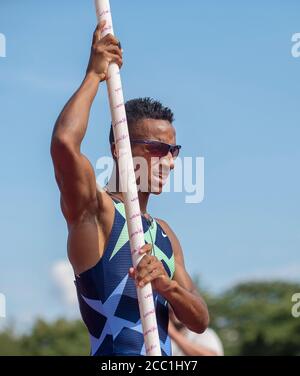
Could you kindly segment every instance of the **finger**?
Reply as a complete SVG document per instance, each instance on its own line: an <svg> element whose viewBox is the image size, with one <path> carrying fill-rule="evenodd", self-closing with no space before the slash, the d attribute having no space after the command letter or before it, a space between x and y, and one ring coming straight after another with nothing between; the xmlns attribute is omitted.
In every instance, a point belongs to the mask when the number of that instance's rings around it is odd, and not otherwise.
<svg viewBox="0 0 300 376"><path fill-rule="evenodd" d="M93 37L93 44L97 42L101 39L101 35L102 31L105 26L106 22L106 20L102 20L102 21L98 23L94 32Z"/></svg>
<svg viewBox="0 0 300 376"><path fill-rule="evenodd" d="M149 274L153 273L154 270L160 267L159 266L159 265L155 263L151 264L149 264L147 265L136 274L136 279L138 282L142 280Z"/></svg>
<svg viewBox="0 0 300 376"><path fill-rule="evenodd" d="M107 20L103 19L105 20L101 20L99 24L99 28L101 33L102 34L107 22Z"/></svg>
<svg viewBox="0 0 300 376"><path fill-rule="evenodd" d="M121 58L117 55L110 53L106 51L105 50L105 55L107 58L109 63L116 63L119 67L120 69L123 64L123 62L122 58Z"/></svg>
<svg viewBox="0 0 300 376"><path fill-rule="evenodd" d="M144 254L148 252L151 252L152 248L152 244L148 243L143 246L141 248L139 252L140 254Z"/></svg>
<svg viewBox="0 0 300 376"><path fill-rule="evenodd" d="M122 52L118 46L112 45L110 45L106 47L106 51L110 52L110 53L118 55L122 60Z"/></svg>
<svg viewBox="0 0 300 376"><path fill-rule="evenodd" d="M162 273L161 270L157 269L154 269L151 274L149 274L143 278L143 280L138 282L138 286L141 287L145 286L148 283L159 277Z"/></svg>
<svg viewBox="0 0 300 376"><path fill-rule="evenodd" d="M148 255L144 255L137 266L137 270L139 273L141 269L142 270L145 266L146 268L146 265L152 262L151 258L152 257Z"/></svg>
<svg viewBox="0 0 300 376"><path fill-rule="evenodd" d="M103 42L107 45L112 44L118 46L119 46L119 42L117 38L113 35L111 33L107 34L103 39Z"/></svg>
<svg viewBox="0 0 300 376"><path fill-rule="evenodd" d="M136 271L135 271L134 267L130 267L132 268L129 268L129 272L128 273L131 278L135 279L136 275Z"/></svg>
<svg viewBox="0 0 300 376"><path fill-rule="evenodd" d="M148 273L152 273L154 269L162 269L163 266L161 262L154 256L150 256L148 259L149 261L142 263L143 260L141 260L141 261L137 267L136 272L136 279L140 280L145 277ZM144 258L148 257L149 256L144 256Z"/></svg>
<svg viewBox="0 0 300 376"><path fill-rule="evenodd" d="M123 63L122 57L121 59L118 55L113 55L111 62L112 62L116 63L119 67L120 68L122 67Z"/></svg>

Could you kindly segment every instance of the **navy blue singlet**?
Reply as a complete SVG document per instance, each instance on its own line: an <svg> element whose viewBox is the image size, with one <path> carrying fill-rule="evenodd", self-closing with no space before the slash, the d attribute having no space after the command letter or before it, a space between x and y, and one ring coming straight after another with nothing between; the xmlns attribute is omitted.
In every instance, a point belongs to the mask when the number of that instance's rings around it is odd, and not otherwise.
<svg viewBox="0 0 300 376"><path fill-rule="evenodd" d="M139 310L135 283L133 279L128 276L128 270L132 265L129 239L125 214L125 208L122 202L113 199L115 210L114 222L108 243L103 256L95 266L75 277L75 281L81 314L89 332L91 345L91 355L97 356L102 355L146 355L142 327ZM169 238L155 219L151 224L142 215L145 242L153 244L152 252L162 263L170 278L174 277L175 267L173 251ZM168 334L168 324L169 318L167 301L153 289L153 293L162 355L171 356L171 343Z"/></svg>

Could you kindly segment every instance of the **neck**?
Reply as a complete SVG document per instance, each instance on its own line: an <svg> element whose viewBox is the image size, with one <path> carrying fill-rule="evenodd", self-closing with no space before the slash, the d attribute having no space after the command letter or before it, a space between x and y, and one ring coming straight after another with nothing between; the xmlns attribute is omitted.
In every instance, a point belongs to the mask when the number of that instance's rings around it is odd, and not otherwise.
<svg viewBox="0 0 300 376"><path fill-rule="evenodd" d="M119 179L118 174L116 174L114 180L112 177L109 181L107 185L107 190L117 198L118 198L122 201L124 201L123 193L121 191L120 193L119 184ZM140 192L139 190L138 194L139 202L141 213L146 213L147 209L148 202L150 194L151 193L145 192Z"/></svg>
<svg viewBox="0 0 300 376"><path fill-rule="evenodd" d="M141 213L144 214L147 212L147 207L150 194L146 192L138 192L139 203L140 207ZM124 202L124 200L123 193L118 191L115 192L109 191L112 195Z"/></svg>
<svg viewBox="0 0 300 376"><path fill-rule="evenodd" d="M147 212L147 208L148 202L150 195L148 192L138 192L139 201L140 207L140 209L143 214Z"/></svg>

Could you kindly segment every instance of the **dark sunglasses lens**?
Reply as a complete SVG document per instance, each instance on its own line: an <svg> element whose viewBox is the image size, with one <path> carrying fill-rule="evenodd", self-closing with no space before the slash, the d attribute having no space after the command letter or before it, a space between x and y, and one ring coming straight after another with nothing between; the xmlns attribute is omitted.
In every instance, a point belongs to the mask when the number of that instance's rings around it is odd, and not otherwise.
<svg viewBox="0 0 300 376"><path fill-rule="evenodd" d="M157 157L162 157L168 154L169 148L167 144L151 144L147 146L149 146L149 150L152 156Z"/></svg>
<svg viewBox="0 0 300 376"><path fill-rule="evenodd" d="M175 158L179 155L180 147L178 146L174 146L171 150L171 151L173 158Z"/></svg>

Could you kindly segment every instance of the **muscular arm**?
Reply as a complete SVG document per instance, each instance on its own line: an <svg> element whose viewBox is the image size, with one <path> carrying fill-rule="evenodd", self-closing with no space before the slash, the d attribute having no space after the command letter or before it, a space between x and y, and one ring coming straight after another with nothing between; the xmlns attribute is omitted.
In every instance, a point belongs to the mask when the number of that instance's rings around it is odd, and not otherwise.
<svg viewBox="0 0 300 376"><path fill-rule="evenodd" d="M175 273L173 278L170 282L169 287L163 294L165 298L171 305L178 319L191 330L198 333L203 333L208 326L209 320L208 310L206 304L198 292L193 282L185 268L183 253L179 241L174 233L165 221L159 220L159 222L171 241L175 260Z"/></svg>
<svg viewBox="0 0 300 376"><path fill-rule="evenodd" d="M84 209L96 202L96 183L93 169L87 158L81 153L80 149L81 143L85 135L87 128L89 115L91 106L98 89L99 81L95 75L91 74L87 74L80 87L67 103L58 118L53 132L51 146L51 153L54 165L56 179L61 192L61 201L62 209L67 220L71 222L77 218L82 213Z"/></svg>
<svg viewBox="0 0 300 376"><path fill-rule="evenodd" d="M98 89L99 82L106 79L107 69L110 62L116 62L120 67L122 64L122 55L118 45L117 39L111 35L108 35L101 40L101 31L105 24L97 25L93 38L93 42L89 64L87 69L87 73L80 87L66 104L58 118L55 125L52 137L51 146L51 154L54 165L56 179L61 192L61 204L64 215L68 223L73 223L87 211L91 211L95 210L97 206L96 181L93 169L89 161L81 152L80 148L87 129L90 110Z"/></svg>

